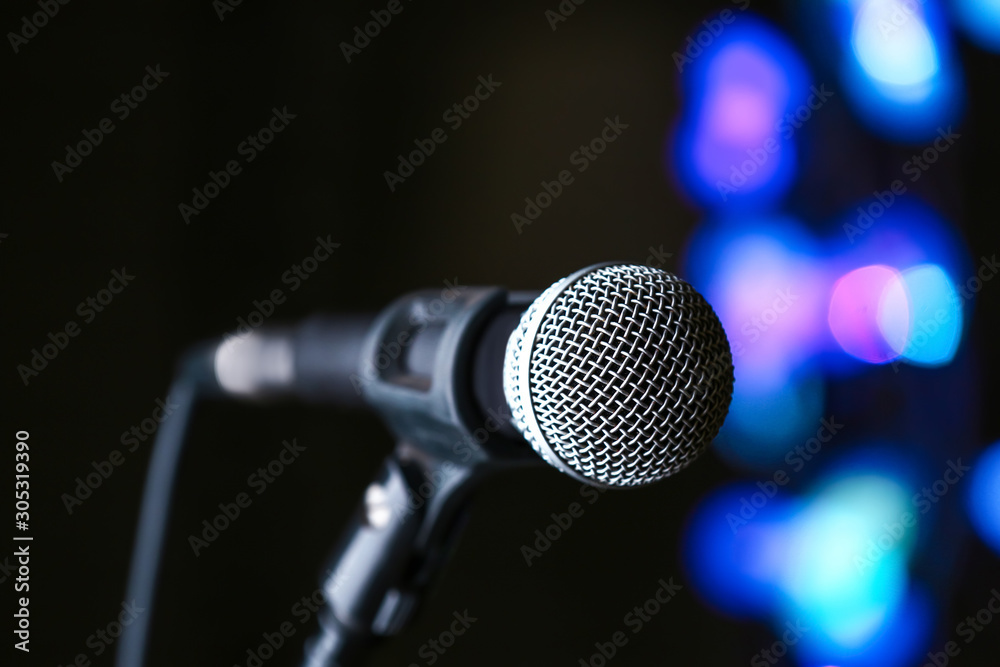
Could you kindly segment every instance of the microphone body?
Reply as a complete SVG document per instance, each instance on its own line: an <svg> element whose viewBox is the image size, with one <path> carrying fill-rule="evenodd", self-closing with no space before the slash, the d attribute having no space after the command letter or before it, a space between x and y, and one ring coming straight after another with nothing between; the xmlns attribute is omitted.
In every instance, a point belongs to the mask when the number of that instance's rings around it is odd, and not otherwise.
<svg viewBox="0 0 1000 667"><path fill-rule="evenodd" d="M504 437L492 439L493 455L508 456L513 440L526 441L545 462L576 479L597 486L629 487L653 483L687 467L706 449L725 419L732 393L733 369L728 339L712 307L688 283L664 271L642 266L611 263L589 267L557 282L541 293L512 292L496 287L448 287L444 290L415 292L397 300L378 315L314 319L293 330L267 330L222 342L215 355L216 381L225 394L252 398L288 394L307 400L354 406L364 404L380 413L398 439L412 441L447 459L444 448L471 435L496 413L510 414L498 427Z"/></svg>
<svg viewBox="0 0 1000 667"><path fill-rule="evenodd" d="M417 291L399 298L379 314L324 315L311 318L296 327L265 327L244 336L231 336L219 343L214 356L215 379L221 395L252 400L288 397L352 408L369 407L380 413L398 438L448 446L471 436L485 424L503 436L505 448L524 440L510 422L510 409L503 391L504 355L510 336L538 292L512 292L498 287L464 287L457 291L453 289Z"/></svg>

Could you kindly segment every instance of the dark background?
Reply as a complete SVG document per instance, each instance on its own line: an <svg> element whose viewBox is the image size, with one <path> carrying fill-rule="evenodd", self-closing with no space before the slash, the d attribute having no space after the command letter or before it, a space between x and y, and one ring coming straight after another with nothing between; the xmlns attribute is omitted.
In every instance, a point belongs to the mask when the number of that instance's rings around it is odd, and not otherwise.
<svg viewBox="0 0 1000 667"><path fill-rule="evenodd" d="M189 344L230 330L276 287L290 295L272 321L293 321L317 311L375 310L401 293L445 281L539 289L589 263L611 259L644 262L651 246L674 254L665 268L677 270L686 239L701 216L672 189L662 147L679 108L679 78L671 56L705 17L728 4L590 0L553 32L543 13L558 3L515 0L495 7L455 2L412 2L349 64L338 47L385 2L242 3L220 20L211 3L86 3L76 0L61 9L16 55L6 44L1 263L5 325L4 438L28 429L32 450L32 653L13 664L68 665L79 652L110 666L113 649L96 658L86 639L118 615L149 449L142 445L70 515L61 498L117 448L122 433L149 416L166 393L176 357ZM246 651L287 620L298 632L266 665L296 665L311 624L300 626L291 606L314 590L322 562L392 441L374 416L325 408L210 405L199 411L176 502L155 618L151 665L245 665ZM578 484L546 468L499 478L484 486L455 557L414 626L376 652L372 665L425 664L417 649L465 609L478 620L438 665L575 665L622 627L622 616L654 594L661 577L684 581L678 554L685 516L696 500L734 473L710 454L680 477L646 490L606 494L529 569L519 549L579 497ZM969 138L921 184L961 227L975 258L1000 247L995 208L998 103L994 92L997 57L962 46L971 103L963 128ZM774 640L764 626L727 621L701 605L688 585L614 660L627 666L696 660L700 664L744 664ZM791 207L816 224L884 183L874 165L899 165L898 153L853 127L839 105L809 129L812 147L837 146L836 158L819 164L809 153ZM243 490L248 475L274 458L289 437L308 449L219 539L195 558L186 538ZM630 127L532 226L517 235L509 217L568 165L569 155L617 115ZM490 74L503 85L404 183L390 193L382 173L442 123L441 114ZM14 369L77 314L76 305L106 286L112 270L124 267L137 277L27 387ZM200 214L186 225L177 208L237 154L237 145L284 106L297 118ZM113 99L132 88L157 63L170 75L60 184L50 165L107 116ZM960 587L947 605L941 640L1000 583L995 559L972 542L963 552ZM972 343L981 376L988 378L999 364L994 344L998 291L989 287L974 303ZM290 293L280 276L327 235L342 245L299 290ZM986 408L974 430L987 443L999 433L993 382L982 382L972 394ZM962 664L995 664L996 630L963 649ZM7 2L0 27L14 31L35 3ZM790 28L778 3L759 0L752 8ZM3 448L3 471L12 470L13 448ZM809 35L793 36L806 49Z"/></svg>

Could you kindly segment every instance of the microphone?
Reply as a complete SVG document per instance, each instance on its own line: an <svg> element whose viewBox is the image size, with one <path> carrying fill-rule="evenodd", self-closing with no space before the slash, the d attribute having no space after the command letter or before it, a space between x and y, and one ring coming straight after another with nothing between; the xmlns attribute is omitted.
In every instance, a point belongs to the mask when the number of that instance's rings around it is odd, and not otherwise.
<svg viewBox="0 0 1000 667"><path fill-rule="evenodd" d="M546 463L584 483L606 488L636 487L656 482L685 468L705 450L724 422L733 391L733 365L727 337L711 306L688 283L670 273L643 266L610 262L585 268L538 293L510 292L502 288L449 285L446 290L414 292L399 299L377 315L318 317L293 328L265 328L194 347L182 360L170 395L181 406L157 434L147 474L126 596L152 609L171 502L190 417L202 398L262 399L287 397L376 410L398 442L372 482L332 556L322 585L326 604L318 617L321 632L306 644L304 667L345 667L359 663L374 640L398 633L415 614L426 588L447 559L468 508L468 500L485 476L501 470ZM142 667L147 649L150 613L144 614L124 633L118 645L117 667Z"/></svg>
<svg viewBox="0 0 1000 667"><path fill-rule="evenodd" d="M229 337L215 351L214 368L219 390L232 397L263 398L285 395L346 406L368 405L382 413L401 439L412 439L414 427L427 430L428 422L442 419L466 437L492 412L511 410L511 423L500 425L504 434L527 442L546 463L581 481L601 487L629 487L650 484L678 472L693 462L716 436L727 414L734 380L729 343L719 319L704 298L685 281L665 271L638 265L610 263L588 267L555 283L539 295L492 288L451 287L438 293L427 290L403 297L378 316L357 315L314 319L295 329L259 330L245 337ZM448 385L434 406L425 399L441 384Z"/></svg>

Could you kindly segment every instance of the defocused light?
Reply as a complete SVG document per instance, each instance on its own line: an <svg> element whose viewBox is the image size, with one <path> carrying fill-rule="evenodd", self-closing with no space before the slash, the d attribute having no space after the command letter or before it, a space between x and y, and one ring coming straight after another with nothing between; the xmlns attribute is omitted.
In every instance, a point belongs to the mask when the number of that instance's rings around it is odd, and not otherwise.
<svg viewBox="0 0 1000 667"><path fill-rule="evenodd" d="M899 0L869 0L857 13L851 40L855 55L863 68L872 78L880 82L900 87L899 93L916 95L919 102L921 91L925 92L932 78L938 73L940 65L935 44L916 1L905 5Z"/></svg>
<svg viewBox="0 0 1000 667"><path fill-rule="evenodd" d="M940 366L949 363L955 355L960 341L963 325L961 302L951 281L941 267L933 264L919 266L903 271L898 282L888 290L894 296L886 301L909 303L909 326L905 328L898 326L903 320L900 315L886 311L880 313L880 324L887 339L896 351L904 357L908 362L923 366Z"/></svg>
<svg viewBox="0 0 1000 667"><path fill-rule="evenodd" d="M787 219L741 218L706 224L694 234L686 256L686 273L693 284L712 304L726 330L732 347L738 386L750 396L782 388L811 359L816 349L825 343L825 301L829 288L828 273L809 234L795 222Z"/></svg>
<svg viewBox="0 0 1000 667"><path fill-rule="evenodd" d="M737 616L767 617L779 628L790 620L808 628L797 647L799 662L816 665L835 664L850 667L879 667L909 664L920 650L930 627L930 607L926 597L909 583L908 564L919 526L903 527L903 515L914 511L910 500L912 492L904 467L874 455L850 461L803 500L790 500L769 480L753 485L733 485L715 493L695 509L686 532L684 546L685 564L696 592L715 607Z"/></svg>
<svg viewBox="0 0 1000 667"><path fill-rule="evenodd" d="M979 46L1000 53L1000 0L952 0L955 17L958 23Z"/></svg>
<svg viewBox="0 0 1000 667"><path fill-rule="evenodd" d="M757 486L737 483L714 492L694 508L685 532L683 550L686 579L692 582L696 593L708 604L719 611L741 618L766 616L777 604L780 592L772 583L770 574L780 559L780 553L770 553L763 547L770 533L781 528L793 513L793 507L779 495L770 498Z"/></svg>
<svg viewBox="0 0 1000 667"><path fill-rule="evenodd" d="M828 664L833 660L838 667L908 667L915 664L924 664L920 659L927 648L928 639L934 635L934 610L929 595L917 587L911 587L895 612L861 650L845 648L819 633L806 633L798 646L798 656L801 664Z"/></svg>
<svg viewBox="0 0 1000 667"><path fill-rule="evenodd" d="M783 156L779 154L772 159L753 161L749 151L762 147L774 134L789 96L788 84L778 64L765 52L750 41L724 46L712 60L707 76L705 96L700 102L701 106L694 145L694 162L697 172L706 183L734 181L728 184L750 193L772 181L781 165ZM735 181L734 176L748 159L751 163Z"/></svg>
<svg viewBox="0 0 1000 667"><path fill-rule="evenodd" d="M915 535L913 531L903 533L900 538L887 534L885 527L898 522L907 508L908 492L896 482L880 475L855 475L836 482L823 490L805 510L790 523L784 542L788 562L780 572L781 585L789 597L789 613L807 616L820 632L842 647L855 649L866 645L896 610L907 588L907 560Z"/></svg>
<svg viewBox="0 0 1000 667"><path fill-rule="evenodd" d="M982 454L974 467L970 489L967 498L968 513L979 536L992 548L1000 554L1000 441L992 445Z"/></svg>
<svg viewBox="0 0 1000 667"><path fill-rule="evenodd" d="M826 10L832 18L826 24L839 44L840 54L840 77L848 98L863 120L876 131L892 139L914 143L927 141L934 138L939 128L958 122L964 102L964 86L940 0L862 0L840 1L830 0Z"/></svg>
<svg viewBox="0 0 1000 667"><path fill-rule="evenodd" d="M711 209L762 205L771 202L787 190L795 173L797 156L792 136L802 121L792 116L808 100L807 77L804 62L789 41L766 23L744 14L734 24L730 25L682 72L685 94L685 108L673 138L674 171L682 188L700 204ZM806 105L803 114L813 111Z"/></svg>
<svg viewBox="0 0 1000 667"><path fill-rule="evenodd" d="M840 247L830 257L829 268L833 276L840 276L831 295L828 316L829 327L837 348L866 363L883 363L896 359L915 365L935 367L950 363L957 353L963 334L963 300L956 288L961 276L968 276L972 270L962 242L952 227L914 199L891 201L881 192L885 207L875 198L857 207L842 225L845 234ZM824 357L826 370L836 372L847 366L830 355Z"/></svg>
<svg viewBox="0 0 1000 667"><path fill-rule="evenodd" d="M770 471L782 465L785 457L795 445L800 445L815 435L823 415L825 388L822 377L816 374L791 378L777 386L760 387L751 382L741 381L742 373L737 367L733 396L727 419L713 446L716 452L731 465L749 470Z"/></svg>
<svg viewBox="0 0 1000 667"><path fill-rule="evenodd" d="M860 203L840 220L839 249L832 260L837 276L859 267L874 264L882 264L898 268L906 268L929 263L937 264L951 277L964 276L971 270L964 245L955 230L955 225L943 219L911 193L892 200L890 192L878 193L888 205L884 205L874 197Z"/></svg>
<svg viewBox="0 0 1000 667"><path fill-rule="evenodd" d="M899 272L888 266L877 265L860 268L849 273L835 283L830 301L828 320L831 332L844 351L861 360L877 364L886 363L899 356L886 339L882 328L891 328L886 321L887 317L880 317L881 312L891 313L891 317L905 321L905 330L909 330L909 311L905 294L901 298L897 291L890 288L901 280ZM886 304L885 300L888 295L892 303Z"/></svg>
<svg viewBox="0 0 1000 667"><path fill-rule="evenodd" d="M730 339L736 380L729 415L714 448L729 464L748 469L774 469L790 448L815 434L823 407L824 383L813 367L816 350L826 348L829 335L825 320L830 284L825 261L808 231L791 219L738 216L703 224L692 237L684 262L686 278L711 302Z"/></svg>

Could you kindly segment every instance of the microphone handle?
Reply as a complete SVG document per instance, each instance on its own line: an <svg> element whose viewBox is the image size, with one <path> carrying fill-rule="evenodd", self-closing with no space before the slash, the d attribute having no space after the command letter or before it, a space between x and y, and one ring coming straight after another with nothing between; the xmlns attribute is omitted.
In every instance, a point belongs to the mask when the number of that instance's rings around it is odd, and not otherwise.
<svg viewBox="0 0 1000 667"><path fill-rule="evenodd" d="M300 398L315 402L325 402L347 407L363 407L365 402L357 384L357 378L366 342L376 318L375 314L333 315L314 316L301 324L294 335L294 353L295 392Z"/></svg>
<svg viewBox="0 0 1000 667"><path fill-rule="evenodd" d="M215 375L222 394L240 398L295 397L303 400L356 408L372 404L365 389L387 383L428 392L432 378L450 364L465 377L452 377L456 390L466 393L480 423L491 415L510 413L503 391L503 366L507 342L528 305L537 297L538 292L501 292L506 296L475 324L463 326L461 336L447 336L454 318L465 310L460 307L438 315L426 311L429 305L424 292L405 296L379 314L317 315L294 327L265 327L243 336L231 336L220 342L215 355ZM504 420L502 428L505 436L519 440L516 430ZM475 295L493 291L480 288L469 290Z"/></svg>

